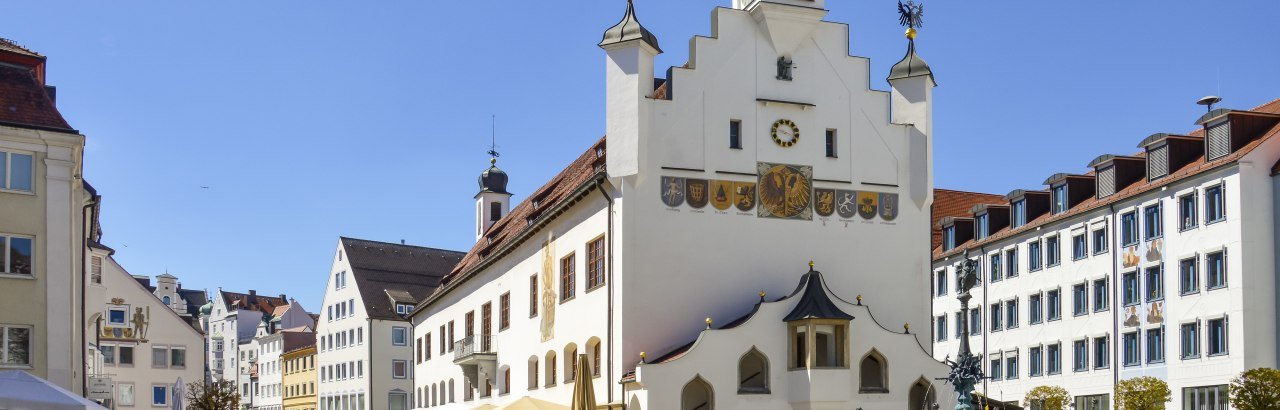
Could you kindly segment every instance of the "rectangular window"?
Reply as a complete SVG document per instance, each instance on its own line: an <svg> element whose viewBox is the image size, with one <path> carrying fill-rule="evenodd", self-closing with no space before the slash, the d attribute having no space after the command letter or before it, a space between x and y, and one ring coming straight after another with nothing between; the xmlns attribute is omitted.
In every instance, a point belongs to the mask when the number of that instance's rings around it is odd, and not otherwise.
<svg viewBox="0 0 1280 410"><path fill-rule="evenodd" d="M168 385L152 385L152 406L167 406L169 398L168 389Z"/></svg>
<svg viewBox="0 0 1280 410"><path fill-rule="evenodd" d="M1036 241L1028 244L1029 256L1029 271L1034 272L1040 270L1043 259L1041 249L1041 241Z"/></svg>
<svg viewBox="0 0 1280 410"><path fill-rule="evenodd" d="M1005 325L1006 329L1011 329L1019 327L1018 306L1018 299L1014 299L1005 302L1006 321Z"/></svg>
<svg viewBox="0 0 1280 410"><path fill-rule="evenodd" d="M1088 370L1088 340L1078 340L1073 342L1073 372L1082 372Z"/></svg>
<svg viewBox="0 0 1280 410"><path fill-rule="evenodd" d="M1009 278L1017 277L1019 273L1018 268L1018 256L1017 247L1005 250L1005 257L1006 266L1005 275Z"/></svg>
<svg viewBox="0 0 1280 410"><path fill-rule="evenodd" d="M0 367L27 367L31 366L32 344L32 328L28 326L8 325L0 325L0 347L4 347L0 351ZM132 364L132 358L130 358L129 364Z"/></svg>
<svg viewBox="0 0 1280 410"><path fill-rule="evenodd" d="M1109 306L1109 292L1108 279L1105 278L1101 279L1093 280L1093 304L1095 312L1108 310Z"/></svg>
<svg viewBox="0 0 1280 410"><path fill-rule="evenodd" d="M1126 366L1136 366L1140 364L1139 339L1138 332L1129 332L1131 333L1126 333L1122 336L1123 352L1123 364Z"/></svg>
<svg viewBox="0 0 1280 410"><path fill-rule="evenodd" d="M107 317L109 325L122 326L126 324L128 320L128 307L108 307Z"/></svg>
<svg viewBox="0 0 1280 410"><path fill-rule="evenodd" d="M454 321L449 321L447 329L448 337L448 342L446 343L449 352L453 352L455 350L454 343L457 339L456 340L454 329L455 331Z"/></svg>
<svg viewBox="0 0 1280 410"><path fill-rule="evenodd" d="M937 341L943 341L947 340L947 315L943 314L936 317L935 320L935 333Z"/></svg>
<svg viewBox="0 0 1280 410"><path fill-rule="evenodd" d="M1145 270L1146 301L1148 302L1163 299L1164 294L1163 289L1163 282L1162 265L1154 265L1156 266L1147 267Z"/></svg>
<svg viewBox="0 0 1280 410"><path fill-rule="evenodd" d="M481 312L481 352L491 352L492 321L492 306L491 302L487 302L482 305Z"/></svg>
<svg viewBox="0 0 1280 410"><path fill-rule="evenodd" d="M111 345L103 345L99 346L99 350L103 357L103 361L104 365L110 366L115 364L115 346ZM0 336L1 339L4 336Z"/></svg>
<svg viewBox="0 0 1280 410"><path fill-rule="evenodd" d="M396 379L404 379L408 377L408 362L405 360L392 360L392 377Z"/></svg>
<svg viewBox="0 0 1280 410"><path fill-rule="evenodd" d="M1179 229L1183 231L1195 228L1198 224L1197 217L1197 212L1196 195L1192 193L1180 197L1178 201L1179 203Z"/></svg>
<svg viewBox="0 0 1280 410"><path fill-rule="evenodd" d="M975 216L975 239L980 240L985 239L989 234L989 214L984 213L979 215Z"/></svg>
<svg viewBox="0 0 1280 410"><path fill-rule="evenodd" d="M989 273L991 282L999 282L1002 278L1002 271L1001 256L999 252L991 254L988 258L989 262Z"/></svg>
<svg viewBox="0 0 1280 410"><path fill-rule="evenodd" d="M1005 379L1017 379L1019 376L1019 371L1018 358L1015 351L1015 354L1006 357L1005 362Z"/></svg>
<svg viewBox="0 0 1280 410"><path fill-rule="evenodd" d="M1179 260L1179 293L1182 295L1197 293L1199 290L1197 267L1198 257L1194 257Z"/></svg>
<svg viewBox="0 0 1280 410"><path fill-rule="evenodd" d="M837 158L837 133L835 129L826 129L826 157L831 158Z"/></svg>
<svg viewBox="0 0 1280 410"><path fill-rule="evenodd" d="M1026 202L1024 198L1016 201L1011 204L1011 220L1012 228L1017 228L1027 224L1026 215L1027 217L1026 208Z"/></svg>
<svg viewBox="0 0 1280 410"><path fill-rule="evenodd" d="M403 346L407 345L408 341L408 331L406 327L392 327L392 337L391 337L393 345L398 346Z"/></svg>
<svg viewBox="0 0 1280 410"><path fill-rule="evenodd" d="M1061 258L1060 239L1058 235L1055 235L1050 237L1046 238L1047 262L1047 266L1056 266L1060 264Z"/></svg>
<svg viewBox="0 0 1280 410"><path fill-rule="evenodd" d="M981 334L981 313L980 309L974 309L969 311L970 315L970 324L969 328L970 332L970 335L977 335Z"/></svg>
<svg viewBox="0 0 1280 410"><path fill-rule="evenodd" d="M25 192L32 192L34 181L33 155L28 154L22 154L4 151L0 151L0 189Z"/></svg>
<svg viewBox="0 0 1280 410"><path fill-rule="evenodd" d="M1109 394L1096 394L1098 395L1076 396L1073 408L1076 410L1109 410L1111 402Z"/></svg>
<svg viewBox="0 0 1280 410"><path fill-rule="evenodd" d="M1001 303L997 302L990 305L990 315L989 313L991 330L993 332L1001 331L1002 327L1002 322L1003 316L1002 311L1002 307Z"/></svg>
<svg viewBox="0 0 1280 410"><path fill-rule="evenodd" d="M536 317L538 314L538 305L539 301L538 294L538 274L534 274L530 276L529 283L529 302L528 309L530 318Z"/></svg>
<svg viewBox="0 0 1280 410"><path fill-rule="evenodd" d="M956 245L955 228L954 226L948 226L943 228L943 250L949 250L954 249Z"/></svg>
<svg viewBox="0 0 1280 410"><path fill-rule="evenodd" d="M97 256L93 256L91 259L91 283L96 284L102 284L102 265L103 261L101 257ZM3 256L0 256L0 259L3 259Z"/></svg>
<svg viewBox="0 0 1280 410"><path fill-rule="evenodd" d="M1138 271L1131 271L1123 274L1122 279L1123 302L1124 306L1129 306L1138 304L1141 300L1139 294Z"/></svg>
<svg viewBox="0 0 1280 410"><path fill-rule="evenodd" d="M1047 370L1049 375L1059 374L1061 371L1061 343L1056 343L1047 346Z"/></svg>
<svg viewBox="0 0 1280 410"><path fill-rule="evenodd" d="M935 289L935 295L940 296L946 295L948 291L947 284L947 272L945 268L936 272Z"/></svg>
<svg viewBox="0 0 1280 410"><path fill-rule="evenodd" d="M734 149L742 149L741 130L741 120L730 120L729 125L729 148Z"/></svg>
<svg viewBox="0 0 1280 410"><path fill-rule="evenodd" d="M1210 356L1222 355L1228 353L1228 331L1226 318L1207 320L1207 327L1208 345L1207 354Z"/></svg>
<svg viewBox="0 0 1280 410"><path fill-rule="evenodd" d="M1223 185L1218 185L1204 189L1205 202L1205 213L1204 220L1209 224L1221 221L1225 219L1225 202L1223 192Z"/></svg>
<svg viewBox="0 0 1280 410"><path fill-rule="evenodd" d="M1106 227L1092 231L1093 249L1093 254L1096 255L1107 252L1108 248L1108 240Z"/></svg>
<svg viewBox="0 0 1280 410"><path fill-rule="evenodd" d="M989 371L990 374L988 376L993 380L997 381L1002 379L1002 360L998 357L997 357L990 360Z"/></svg>
<svg viewBox="0 0 1280 410"><path fill-rule="evenodd" d="M1073 286L1072 290L1073 304L1073 316L1079 316L1085 315L1089 312L1088 307L1088 302L1087 283L1081 283Z"/></svg>
<svg viewBox="0 0 1280 410"><path fill-rule="evenodd" d="M32 275L34 258L33 251L33 239L29 237L12 236L0 235L0 269L0 273L6 274L23 275Z"/></svg>
<svg viewBox="0 0 1280 410"><path fill-rule="evenodd" d="M1162 325L1161 327L1146 330L1147 354L1147 363L1160 363L1164 362L1164 329Z"/></svg>
<svg viewBox="0 0 1280 410"><path fill-rule="evenodd" d="M1229 390L1228 385L1224 385L1193 387L1188 387L1183 389L1183 410L1229 410Z"/></svg>
<svg viewBox="0 0 1280 410"><path fill-rule="evenodd" d="M1029 349L1030 362L1029 367L1029 376L1034 377L1043 375L1043 370L1042 347L1037 346Z"/></svg>
<svg viewBox="0 0 1280 410"><path fill-rule="evenodd" d="M1052 214L1058 214L1066 211L1068 207L1067 190L1067 184L1062 184L1057 186L1052 187L1051 191L1052 201Z"/></svg>
<svg viewBox="0 0 1280 410"><path fill-rule="evenodd" d="M606 280L605 269L605 247L604 238L602 237L588 243L587 248L588 257L587 262L587 270L588 290L594 289L604 285Z"/></svg>
<svg viewBox="0 0 1280 410"><path fill-rule="evenodd" d="M510 324L510 293L508 292L500 295L499 330L506 330Z"/></svg>
<svg viewBox="0 0 1280 410"><path fill-rule="evenodd" d="M1060 289L1055 289L1047 292L1047 318L1050 322L1061 318L1061 304Z"/></svg>
<svg viewBox="0 0 1280 410"><path fill-rule="evenodd" d="M1136 244L1138 241L1137 218L1135 211L1121 215L1121 222L1122 246L1130 246Z"/></svg>
<svg viewBox="0 0 1280 410"><path fill-rule="evenodd" d="M1029 324L1038 324L1043 321L1042 304L1042 294L1034 294L1029 297Z"/></svg>
<svg viewBox="0 0 1280 410"><path fill-rule="evenodd" d="M470 311L465 314L464 331L464 338L470 338L474 336L475 326L474 328L475 320L475 311Z"/></svg>
<svg viewBox="0 0 1280 410"><path fill-rule="evenodd" d="M560 280L561 302L567 301L575 297L576 276L575 271L575 262L574 264L575 255L572 253L560 260L560 271L561 269Z"/></svg>
<svg viewBox="0 0 1280 410"><path fill-rule="evenodd" d="M1180 325L1180 343L1181 341L1180 356L1183 359L1199 358L1200 354L1200 337L1199 322L1193 322Z"/></svg>
<svg viewBox="0 0 1280 410"><path fill-rule="evenodd" d="M1222 288L1227 286L1227 278L1225 268L1225 251L1217 251L1205 255L1207 278L1207 289L1212 290Z"/></svg>
<svg viewBox="0 0 1280 410"><path fill-rule="evenodd" d="M1073 260L1079 260L1089 256L1089 251L1087 247L1087 239L1085 234L1081 233L1072 237L1072 250Z"/></svg>
<svg viewBox="0 0 1280 410"><path fill-rule="evenodd" d="M1144 210L1144 240L1150 240L1158 238L1162 236L1162 231L1161 206L1158 204L1145 207Z"/></svg>
<svg viewBox="0 0 1280 410"><path fill-rule="evenodd" d="M1109 347L1109 341L1107 336L1093 338L1093 365L1095 369L1101 369L1109 367L1109 360L1110 356Z"/></svg>
<svg viewBox="0 0 1280 410"><path fill-rule="evenodd" d="M166 347L160 346L152 346L152 368L168 368L168 351Z"/></svg>

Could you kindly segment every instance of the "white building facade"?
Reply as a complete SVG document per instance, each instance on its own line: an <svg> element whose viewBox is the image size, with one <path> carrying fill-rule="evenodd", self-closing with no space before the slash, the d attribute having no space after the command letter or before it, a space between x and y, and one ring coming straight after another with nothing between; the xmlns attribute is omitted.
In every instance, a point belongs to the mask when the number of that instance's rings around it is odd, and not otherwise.
<svg viewBox="0 0 1280 410"><path fill-rule="evenodd" d="M660 50L656 37L642 27L630 5L622 21L604 34L607 134L558 175L507 213L506 176L492 168L481 175L477 207L478 243L429 298L414 310L414 407L498 405L526 396L568 405L578 355L589 357L597 401L631 409L760 408L905 408L951 397L936 393L947 368L929 357L929 320L928 281L916 274L929 268L929 215L932 198L931 109L932 73L912 48L890 73L891 92L871 90L869 60L849 55L849 26L825 21L824 1L735 1L732 8L713 9L711 36L693 38L688 62L655 82L653 59ZM822 298L838 300L828 315L788 317L805 299L793 295L812 287L798 281L811 260L823 269Z"/></svg>
<svg viewBox="0 0 1280 410"><path fill-rule="evenodd" d="M220 289L212 295L212 300L201 309L201 320L206 327L208 352L206 356L213 380L233 381L240 393L242 406L251 406L256 384L253 365L257 355L256 332L265 315L271 315L277 308L290 305L284 294L275 297L259 295L255 289L245 293L230 292ZM283 328L315 325L311 318L300 308L292 314L286 315L279 325Z"/></svg>
<svg viewBox="0 0 1280 410"><path fill-rule="evenodd" d="M265 325L260 327L259 334L255 341L257 348L256 364L257 370L257 387L254 392L253 408L263 410L282 410L284 398L286 395L283 377L285 370L282 358L284 353L300 347L314 345L315 341L315 332L308 326L290 329L273 329Z"/></svg>
<svg viewBox="0 0 1280 410"><path fill-rule="evenodd" d="M1157 133L1142 141L1135 156L1103 155L1090 162L1088 174L1056 174L1045 181L1046 190L1015 190L997 203L975 205L969 215L942 219L943 243L934 253L934 357L941 358L958 350L959 321L970 320L971 346L987 356L984 367L990 379L978 389L992 400L1020 401L1028 390L1041 385L1060 385L1074 396L1077 410L1110 409L1116 381L1149 375L1167 381L1174 395L1169 408L1227 409L1227 383L1245 369L1277 366L1276 286L1277 194L1276 162L1280 157L1280 101L1247 111L1215 110L1196 121L1202 128L1187 135ZM956 266L967 257L980 261L983 282L974 292L969 317L961 317L956 294Z"/></svg>

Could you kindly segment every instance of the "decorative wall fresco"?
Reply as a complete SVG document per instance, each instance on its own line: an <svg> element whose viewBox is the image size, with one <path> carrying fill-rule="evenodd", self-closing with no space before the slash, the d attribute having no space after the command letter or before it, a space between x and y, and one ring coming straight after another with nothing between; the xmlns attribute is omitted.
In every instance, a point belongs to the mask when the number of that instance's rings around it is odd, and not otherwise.
<svg viewBox="0 0 1280 410"><path fill-rule="evenodd" d="M678 177L669 177L665 176L661 178L661 198L664 204L670 207L678 207L684 202L685 192L685 179Z"/></svg>
<svg viewBox="0 0 1280 410"><path fill-rule="evenodd" d="M686 205L695 210L702 209L709 204L720 214L727 214L730 208L736 208L738 215L749 215L754 209L757 217L777 219L813 220L815 214L824 221L834 217L841 219L846 225L858 216L866 223L877 218L886 223L894 221L899 214L899 194L893 193L813 187L812 166L758 162L757 182L748 182L661 176L659 197L668 208L676 208Z"/></svg>
<svg viewBox="0 0 1280 410"><path fill-rule="evenodd" d="M552 339L554 335L556 299L555 286L556 280L554 275L556 258L555 253L554 236L549 233L543 248L543 255L542 272L540 276L541 298L540 302L541 306L541 322L540 326L542 343Z"/></svg>
<svg viewBox="0 0 1280 410"><path fill-rule="evenodd" d="M1141 325L1141 321L1139 314L1138 306L1134 305L1124 307L1123 316L1124 318L1123 325L1127 327L1136 327Z"/></svg>
<svg viewBox="0 0 1280 410"><path fill-rule="evenodd" d="M837 190L836 195L836 207L838 215L844 219L852 219L857 213L857 192L850 190Z"/></svg>
<svg viewBox="0 0 1280 410"><path fill-rule="evenodd" d="M734 182L734 202L735 206L739 211L748 212L754 209L756 204L756 184L749 182Z"/></svg>
<svg viewBox="0 0 1280 410"><path fill-rule="evenodd" d="M1151 324L1164 323L1164 300L1159 300L1150 303L1147 307L1146 323Z"/></svg>
<svg viewBox="0 0 1280 410"><path fill-rule="evenodd" d="M814 190L814 209L817 214L822 217L830 217L835 211L835 198L836 194L834 189L823 189L819 188Z"/></svg>
<svg viewBox="0 0 1280 410"><path fill-rule="evenodd" d="M1121 258L1121 263L1124 268L1131 268L1137 266L1141 262L1141 258L1138 253L1138 249L1137 245L1124 248Z"/></svg>
<svg viewBox="0 0 1280 410"><path fill-rule="evenodd" d="M732 181L713 180L711 183L711 203L714 208L721 211L727 210L733 205L734 191L734 185Z"/></svg>
<svg viewBox="0 0 1280 410"><path fill-rule="evenodd" d="M708 204L710 195L709 181L704 179L695 179L689 178L685 180L686 193L685 198L689 206L695 209L700 209L704 207Z"/></svg>
<svg viewBox="0 0 1280 410"><path fill-rule="evenodd" d="M858 215L867 220L873 219L878 214L878 207L879 195L874 192L858 191L857 206Z"/></svg>
<svg viewBox="0 0 1280 410"><path fill-rule="evenodd" d="M1162 238L1158 238L1147 242L1147 248L1146 255L1147 261L1157 261L1161 260L1162 256Z"/></svg>
<svg viewBox="0 0 1280 410"><path fill-rule="evenodd" d="M768 218L812 220L812 211L810 204L812 197L812 166L805 166L759 162L758 167L758 189L760 204L758 208L758 216Z"/></svg>
<svg viewBox="0 0 1280 410"><path fill-rule="evenodd" d="M103 323L100 329L100 338L105 339L124 341L135 341L146 342L147 331L149 327L150 307L132 307L126 304L122 298L113 298L109 303Z"/></svg>

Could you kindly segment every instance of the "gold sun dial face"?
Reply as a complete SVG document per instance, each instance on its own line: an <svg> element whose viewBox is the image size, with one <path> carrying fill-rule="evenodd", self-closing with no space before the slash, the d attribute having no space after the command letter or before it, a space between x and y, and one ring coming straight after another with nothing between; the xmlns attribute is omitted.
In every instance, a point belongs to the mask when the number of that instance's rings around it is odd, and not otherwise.
<svg viewBox="0 0 1280 410"><path fill-rule="evenodd" d="M778 146L786 148L794 145L798 142L800 135L798 127L794 122L788 119L779 119L772 125L771 134L772 139Z"/></svg>

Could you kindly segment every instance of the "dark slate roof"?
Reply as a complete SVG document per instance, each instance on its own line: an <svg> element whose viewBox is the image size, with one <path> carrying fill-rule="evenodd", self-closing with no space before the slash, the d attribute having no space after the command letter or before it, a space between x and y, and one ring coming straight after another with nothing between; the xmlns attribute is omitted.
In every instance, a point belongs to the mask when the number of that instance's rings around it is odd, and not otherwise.
<svg viewBox="0 0 1280 410"><path fill-rule="evenodd" d="M8 64L0 64L0 124L17 127L52 130L75 133L57 109L45 87L31 68Z"/></svg>
<svg viewBox="0 0 1280 410"><path fill-rule="evenodd" d="M632 3L628 0L628 6L625 14L621 21L607 30L604 34L599 46L603 47L609 45L635 40L641 40L661 53L657 38L650 32L640 24L635 14L634 7Z"/></svg>
<svg viewBox="0 0 1280 410"><path fill-rule="evenodd" d="M503 194L510 194L506 189L508 181L508 177L506 173L500 169L496 167L496 158L492 158L490 167L481 173L478 179L478 183L481 193L488 192Z"/></svg>
<svg viewBox="0 0 1280 410"><path fill-rule="evenodd" d="M926 61L917 55L915 51L914 41L911 41L906 54L903 59L894 65L891 69L887 80L891 81L901 79L919 76L928 76L936 87L936 80Z"/></svg>
<svg viewBox="0 0 1280 410"><path fill-rule="evenodd" d="M396 314L390 294L402 295L406 294L416 300L423 300L438 287L441 279L461 261L465 253L447 250L342 237L341 242L368 315L376 319L405 320L402 316Z"/></svg>
<svg viewBox="0 0 1280 410"><path fill-rule="evenodd" d="M790 313L784 318L784 322L808 319L836 319L853 320L852 316L841 310L829 297L825 283L820 272L815 270L811 266L809 271L803 275L796 292L800 292L803 288L803 293L800 300Z"/></svg>

